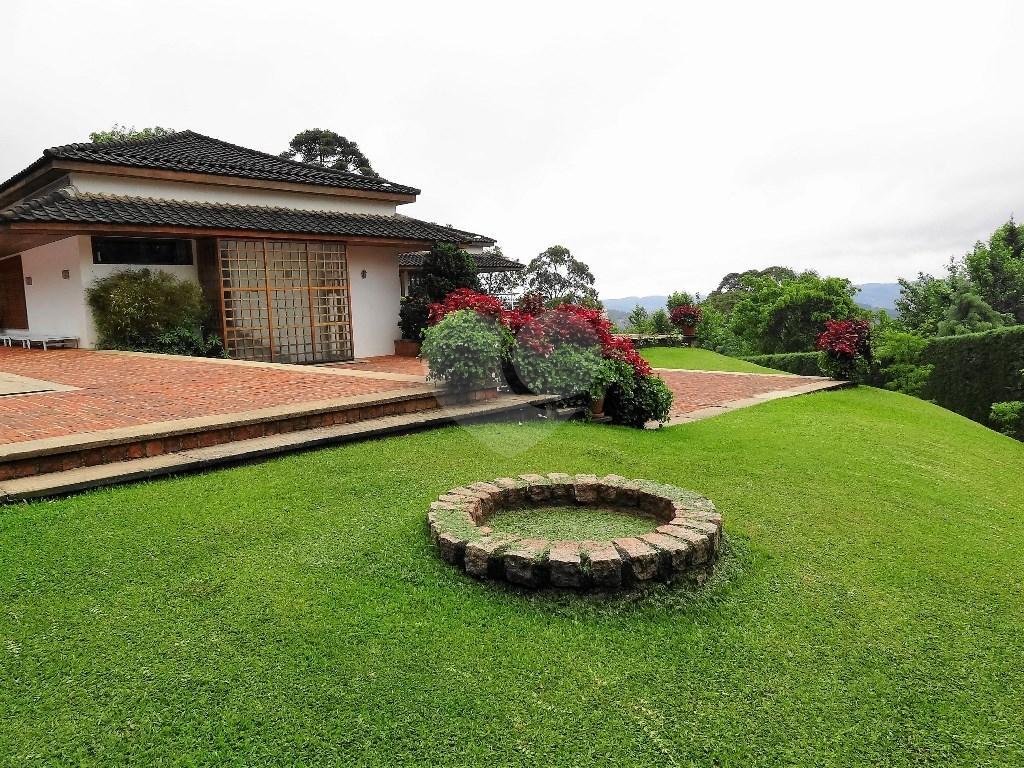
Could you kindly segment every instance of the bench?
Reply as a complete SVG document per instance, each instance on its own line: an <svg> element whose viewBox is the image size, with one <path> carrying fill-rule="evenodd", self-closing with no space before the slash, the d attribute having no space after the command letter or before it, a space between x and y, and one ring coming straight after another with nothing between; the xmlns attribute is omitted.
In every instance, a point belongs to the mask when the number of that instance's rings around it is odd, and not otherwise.
<svg viewBox="0 0 1024 768"><path fill-rule="evenodd" d="M0 331L0 345L11 347L17 343L26 349L30 349L34 344L39 345L45 350L51 347L58 347L79 346L79 337L60 334L39 333L28 331Z"/></svg>

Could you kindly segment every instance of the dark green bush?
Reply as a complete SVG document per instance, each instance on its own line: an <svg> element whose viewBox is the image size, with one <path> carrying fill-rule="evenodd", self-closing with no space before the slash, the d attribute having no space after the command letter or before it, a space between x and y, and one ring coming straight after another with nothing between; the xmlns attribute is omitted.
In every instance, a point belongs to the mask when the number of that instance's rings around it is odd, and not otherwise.
<svg viewBox="0 0 1024 768"><path fill-rule="evenodd" d="M198 357L221 358L227 358L221 339L217 336L212 334L204 336L201 332L188 328L179 328L158 336L154 344L143 351Z"/></svg>
<svg viewBox="0 0 1024 768"><path fill-rule="evenodd" d="M403 298L400 305L399 324L402 339L414 341L421 341L428 322L430 301L424 297L417 296Z"/></svg>
<svg viewBox="0 0 1024 768"><path fill-rule="evenodd" d="M202 336L207 309L200 287L192 282L179 279L166 272L142 269L116 272L94 282L87 290L87 299L99 337L99 345L104 348L144 351L156 351L161 345L160 336L186 331Z"/></svg>
<svg viewBox="0 0 1024 768"><path fill-rule="evenodd" d="M933 365L933 370L922 392L922 396L980 423L987 423L993 403L1024 400L1024 377L1020 374L1024 366L1024 324L973 334L930 339L921 356L922 363Z"/></svg>
<svg viewBox="0 0 1024 768"><path fill-rule="evenodd" d="M1008 402L997 402L992 405L989 417L989 422L993 428L1006 435L1024 441L1024 401L1010 401Z"/></svg>
<svg viewBox="0 0 1024 768"><path fill-rule="evenodd" d="M605 410L615 424L641 428L650 421L662 423L667 421L673 400L672 392L661 378L651 375L638 375L631 366L618 362L615 365L615 383L608 388L605 403Z"/></svg>
<svg viewBox="0 0 1024 768"><path fill-rule="evenodd" d="M742 359L762 366L800 375L817 376L822 375L819 363L820 357L818 352L797 352L795 353L786 353L743 357Z"/></svg>
<svg viewBox="0 0 1024 768"><path fill-rule="evenodd" d="M614 378L613 363L603 358L599 346L592 349L568 344L559 345L545 354L539 354L523 344L514 344L510 361L520 382L530 391L539 394L555 394L570 398L585 395L592 398L602 397Z"/></svg>
<svg viewBox="0 0 1024 768"><path fill-rule="evenodd" d="M429 364L431 379L444 381L452 391L462 392L495 386L501 371L503 359L511 343L511 335L503 326L470 310L459 310L448 314L438 323L428 328L424 334L422 354Z"/></svg>

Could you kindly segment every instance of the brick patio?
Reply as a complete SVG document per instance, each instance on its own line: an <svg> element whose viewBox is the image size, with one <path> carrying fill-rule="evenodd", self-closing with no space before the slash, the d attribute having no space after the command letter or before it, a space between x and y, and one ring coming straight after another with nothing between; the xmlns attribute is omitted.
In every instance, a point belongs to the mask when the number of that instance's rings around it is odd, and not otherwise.
<svg viewBox="0 0 1024 768"><path fill-rule="evenodd" d="M246 364L235 362L75 350L24 350L17 348L0 348L0 371L77 388L71 391L50 392L0 397L0 445L152 423L259 410L264 408L358 396L372 396L423 386L423 380L408 376L374 376L354 368L349 376L342 370L294 366Z"/></svg>
<svg viewBox="0 0 1024 768"><path fill-rule="evenodd" d="M670 415L673 420L706 409L723 408L738 401L746 401L756 398L768 399L773 396L789 393L799 393L811 387L831 387L837 384L825 378L787 375L713 372L657 369L656 373L667 383L674 396L673 408Z"/></svg>

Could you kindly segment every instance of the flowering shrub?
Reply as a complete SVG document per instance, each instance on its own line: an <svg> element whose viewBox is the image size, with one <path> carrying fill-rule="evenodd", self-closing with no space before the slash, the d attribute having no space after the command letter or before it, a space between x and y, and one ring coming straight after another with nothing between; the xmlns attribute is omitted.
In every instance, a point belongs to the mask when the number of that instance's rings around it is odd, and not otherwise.
<svg viewBox="0 0 1024 768"><path fill-rule="evenodd" d="M515 304L515 309L527 316L534 316L543 313L545 309L545 302L544 297L536 293L526 293L517 300Z"/></svg>
<svg viewBox="0 0 1024 768"><path fill-rule="evenodd" d="M826 324L826 330L818 335L816 345L821 352L819 362L822 372L832 377L849 380L864 372L872 357L870 325L864 320L828 320Z"/></svg>
<svg viewBox="0 0 1024 768"><path fill-rule="evenodd" d="M466 288L459 288L446 296L442 302L430 304L428 321L429 325L436 325L447 315L453 312L464 310L472 310L478 314L504 323L507 311L500 301L495 297Z"/></svg>
<svg viewBox="0 0 1024 768"><path fill-rule="evenodd" d="M608 412L619 423L641 425L651 420L665 419L672 396L628 339L614 336L611 322L597 309L567 303L545 312L542 301L524 298L510 311L497 298L468 289L459 289L429 307L429 323L422 352L430 364L432 378L446 380L451 387L485 386L494 368L494 342L483 342L483 335L465 319L470 318L502 339L499 365L508 383L516 391L559 394L566 397L587 396L594 399L614 391L614 408ZM470 369L468 374L458 370L463 364Z"/></svg>
<svg viewBox="0 0 1024 768"><path fill-rule="evenodd" d="M688 328L692 329L698 324L702 317L702 311L700 307L692 304L682 304L671 309L670 319L672 324L681 330Z"/></svg>

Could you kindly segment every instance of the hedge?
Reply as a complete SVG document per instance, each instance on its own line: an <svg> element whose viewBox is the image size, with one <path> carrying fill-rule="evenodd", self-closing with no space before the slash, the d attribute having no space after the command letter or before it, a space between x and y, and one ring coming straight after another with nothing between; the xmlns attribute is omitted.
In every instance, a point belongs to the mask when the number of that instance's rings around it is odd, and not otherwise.
<svg viewBox="0 0 1024 768"><path fill-rule="evenodd" d="M634 348L639 349L655 347L680 347L685 345L683 337L677 334L644 334L616 333L614 336L629 339L633 344Z"/></svg>
<svg viewBox="0 0 1024 768"><path fill-rule="evenodd" d="M935 366L922 395L942 406L982 423L987 423L992 403L1024 399L1024 324L980 333L936 338L929 341L922 355L921 362Z"/></svg>
<svg viewBox="0 0 1024 768"><path fill-rule="evenodd" d="M785 353L743 357L742 359L752 363L766 367L801 375L818 376L822 375L819 365L819 352L798 352L796 353Z"/></svg>

